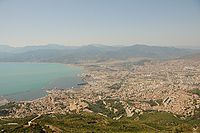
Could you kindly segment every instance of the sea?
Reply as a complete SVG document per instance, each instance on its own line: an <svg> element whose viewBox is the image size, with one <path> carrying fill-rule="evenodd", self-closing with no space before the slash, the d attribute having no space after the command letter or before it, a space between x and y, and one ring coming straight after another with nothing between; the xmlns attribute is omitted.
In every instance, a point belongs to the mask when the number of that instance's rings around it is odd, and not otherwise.
<svg viewBox="0 0 200 133"><path fill-rule="evenodd" d="M43 96L47 95L46 90L53 89L67 89L78 86L77 84L83 81L79 75L80 75L82 71L81 68L67 65L63 64L51 63L14 63L8 62L10 63L0 63L0 97L2 97L11 100L17 101L32 100L43 97Z"/></svg>

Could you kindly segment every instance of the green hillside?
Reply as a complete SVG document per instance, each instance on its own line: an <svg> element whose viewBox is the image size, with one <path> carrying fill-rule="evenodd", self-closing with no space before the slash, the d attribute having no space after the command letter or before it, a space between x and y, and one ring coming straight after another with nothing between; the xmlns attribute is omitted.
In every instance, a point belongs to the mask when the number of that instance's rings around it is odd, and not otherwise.
<svg viewBox="0 0 200 133"><path fill-rule="evenodd" d="M130 133L134 132L139 133L150 133L161 132L165 133L169 132L176 133L186 132L186 133L195 131L200 132L200 119L187 119L183 120L169 113L163 112L146 112L140 116L135 116L130 118L124 117L118 120L114 120L97 114L91 113L71 114L63 115L59 114L43 115L34 121L31 126L28 126L28 121L37 116L28 117L21 119L4 119L0 120L0 131L4 132L15 133L34 133L45 132L50 133L57 132L61 132L68 133L66 132L81 133L100 133L104 132L115 133L113 132L122 133ZM18 123L18 125L12 125L12 123Z"/></svg>

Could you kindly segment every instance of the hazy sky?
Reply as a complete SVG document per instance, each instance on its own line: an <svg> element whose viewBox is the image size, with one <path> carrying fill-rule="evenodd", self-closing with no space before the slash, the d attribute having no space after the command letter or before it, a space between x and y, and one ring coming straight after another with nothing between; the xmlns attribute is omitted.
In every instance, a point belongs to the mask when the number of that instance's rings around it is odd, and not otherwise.
<svg viewBox="0 0 200 133"><path fill-rule="evenodd" d="M96 43L113 45L115 44L119 45L136 44L146 44L166 46L200 46L200 0L0 0L0 44L6 44L14 46L35 45L54 43L68 45L78 45Z"/></svg>

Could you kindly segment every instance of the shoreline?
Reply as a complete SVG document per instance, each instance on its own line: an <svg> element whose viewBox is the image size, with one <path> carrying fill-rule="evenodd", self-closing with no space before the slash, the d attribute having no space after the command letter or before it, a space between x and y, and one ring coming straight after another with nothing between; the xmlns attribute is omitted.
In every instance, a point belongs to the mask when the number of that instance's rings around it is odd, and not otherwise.
<svg viewBox="0 0 200 133"><path fill-rule="evenodd" d="M68 88L68 90L50 90L47 96L31 101L24 101L19 104L20 109L14 109L16 112L12 114L12 117L23 117L35 114L48 114L49 112L56 113L62 113L74 112L78 113L83 111L101 113L102 111L98 111L92 106L103 106L102 109L107 108L102 114L108 116L113 113L114 117L112 118L117 118L121 115L115 114L116 110L124 110L123 114L129 117L133 116L134 113L141 114L148 110L164 111L185 117L191 116L195 116L195 109L199 103L199 97L196 95L189 92L194 86L191 87L191 82L195 84L198 80L198 75L196 74L192 81L188 80L187 85L190 85L191 89L181 89L185 87L185 83L182 83L177 86L169 86L169 81L167 80L166 73L177 83L181 79L186 81L190 77L186 76L182 77L183 72L189 72L194 73L193 69L184 69L188 67L188 62L192 66L199 70L196 64L196 60L192 62L191 61L175 60L163 62L159 62L147 63L143 65L137 65L134 60L131 62L110 62L100 63L92 64L94 63L72 64L69 65L76 66L83 68L82 79L88 83L87 85L80 86L79 90ZM192 98L197 101L195 105L190 99ZM181 68L178 68L176 64L181 64ZM152 96L152 92L154 92L155 96ZM120 104L119 106L115 107L116 104ZM180 77L176 78L178 74ZM108 108L110 111L106 111Z"/></svg>
<svg viewBox="0 0 200 133"><path fill-rule="evenodd" d="M69 67L78 68L80 69L80 73L79 73L75 75L76 77L81 79L83 81L81 82L77 82L76 85L70 86L72 87L60 88L55 87L53 88L42 88L35 90L38 91L44 91L45 95L38 98L34 98L30 100L19 100L11 98L9 98L9 96L16 95L22 93L22 94L25 93L32 91L33 90L28 90L23 92L19 92L10 94L0 95L0 106L2 106L1 103L3 104L4 102L4 105L10 102L14 102L13 101L18 103L21 102L29 102L41 99L47 97L49 95L49 91L64 90L75 90L79 89L78 90L82 88L81 86L83 86L78 84L82 84L84 81L82 77L82 75L85 71L85 67L78 65L74 64L58 63L54 62L56 63L40 62L0 62L1 63L26 63L35 64L33 63L40 64L61 64Z"/></svg>

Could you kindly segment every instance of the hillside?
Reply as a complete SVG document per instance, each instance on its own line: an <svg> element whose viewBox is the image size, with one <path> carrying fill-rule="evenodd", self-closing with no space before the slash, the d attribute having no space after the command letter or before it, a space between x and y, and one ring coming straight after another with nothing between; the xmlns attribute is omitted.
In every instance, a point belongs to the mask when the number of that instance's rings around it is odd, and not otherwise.
<svg viewBox="0 0 200 133"><path fill-rule="evenodd" d="M135 57L144 57L162 59L166 59L177 58L182 56L186 56L195 53L200 51L198 51L187 49L182 49L171 47L164 47L152 46L142 45L122 46L124 47L116 46L97 45L77 46L73 47L51 44L52 45L38 46L32 46L17 48L9 47L11 46L0 45L0 62L32 62L30 61L37 62L52 62L73 63L77 63L81 61L88 60L94 60L115 59L125 59Z"/></svg>
<svg viewBox="0 0 200 133"><path fill-rule="evenodd" d="M191 120L193 119L181 120L180 118L176 117L169 113L161 112L146 112L142 115L136 115L130 118L125 117L119 120L115 120L96 114L91 113L69 114L63 115L59 114L55 114L43 115L33 121L31 125L28 125L28 122L37 116L32 116L24 118L16 119L10 119L0 120L0 130L5 132L14 133L29 132L33 132L50 133L55 132L59 133L64 132L69 132L84 133L89 132L98 133L107 132L112 133L117 132L121 133L125 132L132 133L142 133L146 132L150 133L159 132L177 132L175 133L184 132L191 132L195 131L197 132L200 130L195 128L199 126L199 120Z"/></svg>

